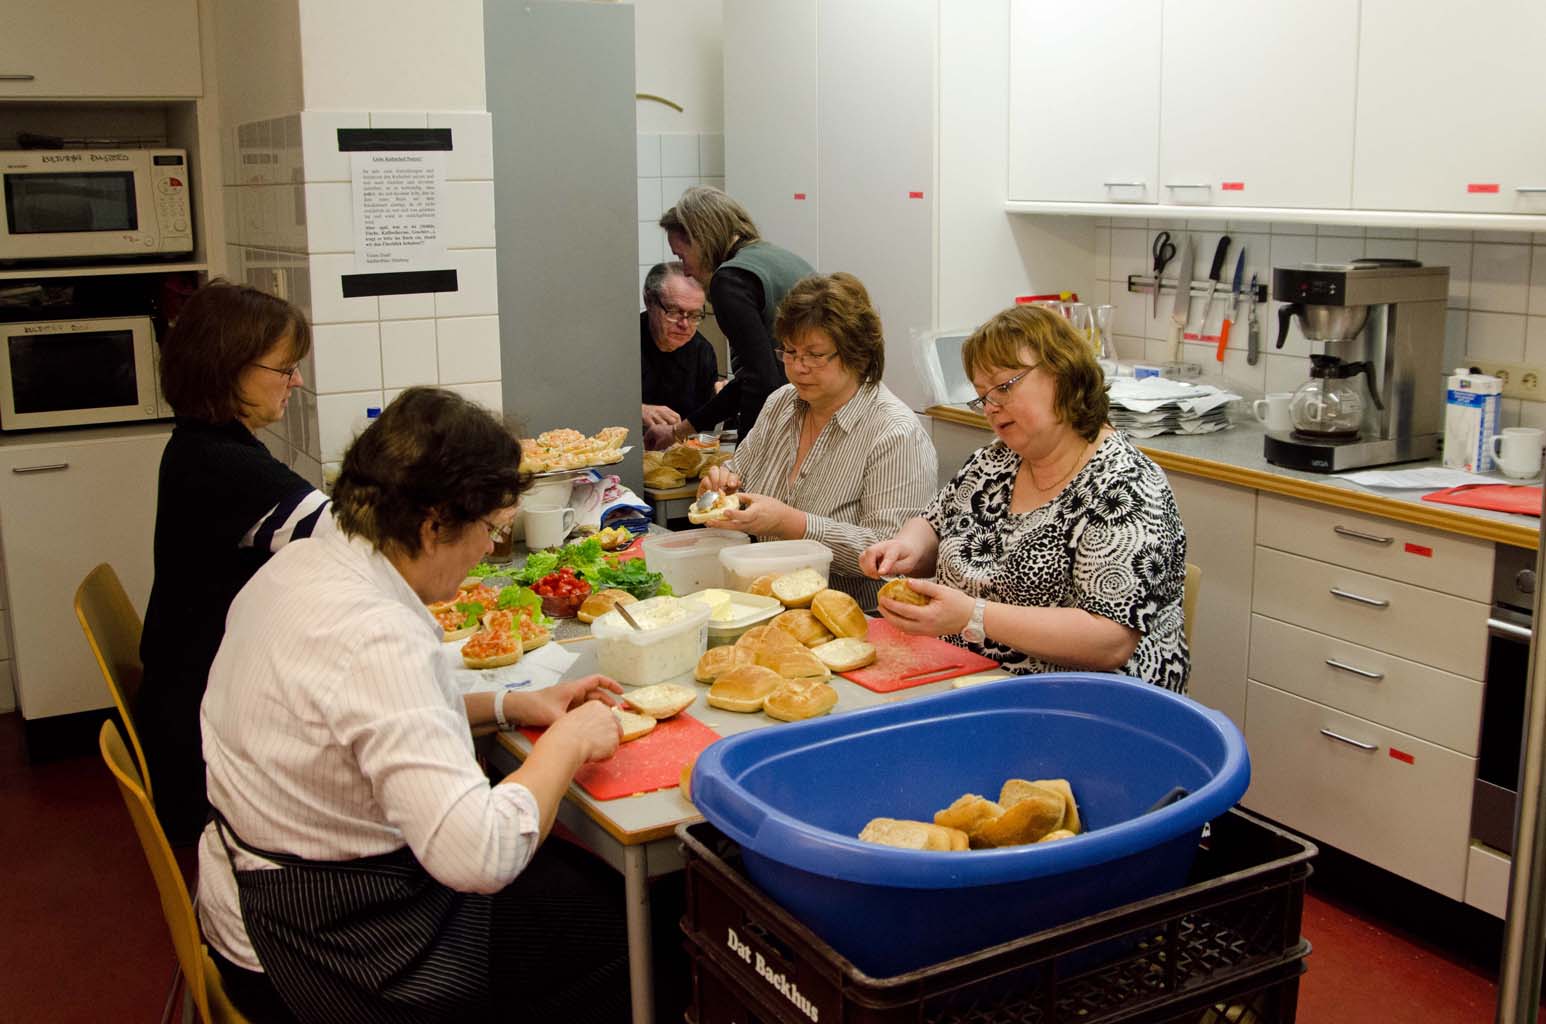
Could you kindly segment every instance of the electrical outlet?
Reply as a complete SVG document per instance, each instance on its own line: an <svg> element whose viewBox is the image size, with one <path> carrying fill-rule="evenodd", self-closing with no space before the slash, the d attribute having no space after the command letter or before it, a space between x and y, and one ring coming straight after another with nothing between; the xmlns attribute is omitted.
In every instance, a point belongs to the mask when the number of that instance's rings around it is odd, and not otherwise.
<svg viewBox="0 0 1546 1024"><path fill-rule="evenodd" d="M1499 377L1503 382L1502 397L1529 401L1546 401L1546 368L1517 364L1495 363L1482 361L1470 363L1483 374Z"/></svg>

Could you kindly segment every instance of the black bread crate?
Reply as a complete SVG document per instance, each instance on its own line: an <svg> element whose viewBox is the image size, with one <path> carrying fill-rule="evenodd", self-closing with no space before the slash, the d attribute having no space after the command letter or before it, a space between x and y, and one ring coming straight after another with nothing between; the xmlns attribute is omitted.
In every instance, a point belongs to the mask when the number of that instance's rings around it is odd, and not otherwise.
<svg viewBox="0 0 1546 1024"><path fill-rule="evenodd" d="M1304 888L1316 850L1312 843L1235 809L1212 822L1185 887L906 974L885 978L870 978L755 887L743 873L737 846L706 821L677 827L687 860L687 911L682 923L694 969L694 1004L689 1019L699 1024L1039 1024L1191 1021L1200 1024L1287 1024L1295 1019L1299 978L1310 946L1300 936Z"/></svg>

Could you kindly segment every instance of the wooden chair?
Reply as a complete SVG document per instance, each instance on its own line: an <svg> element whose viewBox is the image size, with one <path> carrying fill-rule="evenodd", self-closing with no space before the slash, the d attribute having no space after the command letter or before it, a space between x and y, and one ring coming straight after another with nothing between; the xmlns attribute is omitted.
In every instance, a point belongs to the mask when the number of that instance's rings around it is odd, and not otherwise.
<svg viewBox="0 0 1546 1024"><path fill-rule="evenodd" d="M110 720L103 723L98 740L104 761L117 783L153 875L181 970L193 1003L203 1024L245 1024L245 1019L230 1002L224 991L220 976L202 940L187 886L154 811L139 771L114 723Z"/></svg>
<svg viewBox="0 0 1546 1024"><path fill-rule="evenodd" d="M1192 639L1192 630L1201 575L1200 567L1192 563L1186 563L1186 568L1183 599L1183 635L1190 649Z"/></svg>
<svg viewBox="0 0 1546 1024"><path fill-rule="evenodd" d="M153 801L153 793L146 760L132 714L143 677L143 667L139 656L142 622L112 567L104 562L91 570L77 588L74 599L74 609L96 661L123 722L133 751L146 796Z"/></svg>

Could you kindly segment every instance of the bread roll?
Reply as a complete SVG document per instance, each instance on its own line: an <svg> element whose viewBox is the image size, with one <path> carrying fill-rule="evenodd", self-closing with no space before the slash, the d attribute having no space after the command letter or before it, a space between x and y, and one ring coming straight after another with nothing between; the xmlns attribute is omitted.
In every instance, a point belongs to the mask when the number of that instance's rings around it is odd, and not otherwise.
<svg viewBox="0 0 1546 1024"><path fill-rule="evenodd" d="M727 645L708 649L699 660L695 669L695 680L704 683L712 683L721 675L740 665L755 663L752 651L732 645Z"/></svg>
<svg viewBox="0 0 1546 1024"><path fill-rule="evenodd" d="M746 665L733 669L719 677L707 693L706 698L709 705L728 711L750 713L761 710L768 695L783 685L783 678L770 669L757 665Z"/></svg>
<svg viewBox="0 0 1546 1024"><path fill-rule="evenodd" d="M625 695L626 702L637 712L657 720L671 717L679 713L695 701L697 693L694 689L675 683L661 683L635 689Z"/></svg>
<svg viewBox="0 0 1546 1024"><path fill-rule="evenodd" d="M682 767L679 774L679 790L684 799L691 802L691 794L690 781L697 757L695 753Z"/></svg>
<svg viewBox="0 0 1546 1024"><path fill-rule="evenodd" d="M667 490L682 487L686 481L686 477L681 473L667 466L661 466L655 469L646 470L643 475L645 485L650 488L660 490Z"/></svg>
<svg viewBox="0 0 1546 1024"><path fill-rule="evenodd" d="M734 647L747 651L753 655L760 649L763 639L771 627L767 625L757 625L746 630L735 642Z"/></svg>
<svg viewBox="0 0 1546 1024"><path fill-rule="evenodd" d="M957 799L948 807L934 814L934 824L961 830L968 833L984 822L998 817L1003 814L1003 808L998 804L977 794L965 794Z"/></svg>
<svg viewBox="0 0 1546 1024"><path fill-rule="evenodd" d="M826 714L836 705L838 698L836 690L825 682L790 680L765 698L763 710L769 717L783 721L798 721Z"/></svg>
<svg viewBox="0 0 1546 1024"><path fill-rule="evenodd" d="M919 606L924 606L929 603L929 599L911 587L905 579L899 578L888 582L879 590L879 596L886 597L903 604Z"/></svg>
<svg viewBox="0 0 1546 1024"><path fill-rule="evenodd" d="M1065 803L1062 794L1033 786L1034 792L1027 792L1016 802L1005 807L1003 814L981 822L969 834L973 847L999 847L1019 845L1035 842L1058 827L1063 818Z"/></svg>
<svg viewBox="0 0 1546 1024"><path fill-rule="evenodd" d="M791 650L777 649L766 645L757 655L757 664L769 668L786 679L805 679L825 682L831 678L831 672L823 662L802 645Z"/></svg>
<svg viewBox="0 0 1546 1024"><path fill-rule="evenodd" d="M708 510L700 510L690 507L688 514L689 521L699 525L723 519L727 512L738 510L742 507L739 495L733 494L723 494Z"/></svg>
<svg viewBox="0 0 1546 1024"><path fill-rule="evenodd" d="M655 728L656 720L647 716L633 713L620 708L613 707L612 711L617 718L622 728L622 742L628 742L639 738L647 734Z"/></svg>
<svg viewBox="0 0 1546 1024"><path fill-rule="evenodd" d="M785 574L772 581L772 595L788 608L800 608L809 607L816 594L826 588L826 579L812 568L804 568L792 573Z"/></svg>
<svg viewBox="0 0 1546 1024"><path fill-rule="evenodd" d="M836 638L848 637L863 638L867 635L869 624L856 600L849 595L839 590L828 588L816 594L811 603L811 612Z"/></svg>
<svg viewBox="0 0 1546 1024"><path fill-rule="evenodd" d="M661 460L662 464L680 472L687 477L698 476L703 462L703 452L689 446L675 445L663 453Z"/></svg>
<svg viewBox="0 0 1546 1024"><path fill-rule="evenodd" d="M1065 799L1065 814L1059 828L1075 834L1082 832L1082 824L1070 784L1065 778L1043 780L1034 780L1031 785L1061 793Z"/></svg>
<svg viewBox="0 0 1546 1024"><path fill-rule="evenodd" d="M808 650L786 630L769 625L750 649L753 653L756 663L773 667L768 663L778 655L794 652L803 652Z"/></svg>
<svg viewBox="0 0 1546 1024"><path fill-rule="evenodd" d="M863 841L907 849L940 851L963 850L967 848L968 836L956 830L928 823L903 819L877 818L870 820L858 836Z"/></svg>
<svg viewBox="0 0 1546 1024"><path fill-rule="evenodd" d="M544 627L521 627L522 651L529 652L541 647L550 641L552 637L552 631Z"/></svg>
<svg viewBox="0 0 1546 1024"><path fill-rule="evenodd" d="M833 639L833 635L809 609L791 609L776 616L770 624L780 628L787 632L804 646L813 647Z"/></svg>
<svg viewBox="0 0 1546 1024"><path fill-rule="evenodd" d="M576 617L582 623L590 623L609 611L618 604L633 604L638 600L629 592L618 589L607 589L593 593L585 599L578 610Z"/></svg>
<svg viewBox="0 0 1546 1024"><path fill-rule="evenodd" d="M852 637L843 637L810 649L832 672L844 672L857 669L876 662L877 650L874 645L864 640Z"/></svg>
<svg viewBox="0 0 1546 1024"><path fill-rule="evenodd" d="M1036 842L1046 842L1060 839L1073 838L1077 833L1066 829L1056 829L1041 838Z"/></svg>
<svg viewBox="0 0 1546 1024"><path fill-rule="evenodd" d="M778 578L777 574L766 574L756 578L748 588L748 593L758 596L772 596L772 584Z"/></svg>

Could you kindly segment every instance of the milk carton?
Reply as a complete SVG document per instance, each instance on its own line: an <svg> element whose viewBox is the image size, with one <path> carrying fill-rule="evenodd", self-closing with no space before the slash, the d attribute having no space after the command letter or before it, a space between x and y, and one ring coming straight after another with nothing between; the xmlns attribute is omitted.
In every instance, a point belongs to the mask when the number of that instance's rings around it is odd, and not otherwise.
<svg viewBox="0 0 1546 1024"><path fill-rule="evenodd" d="M1490 443L1491 437L1499 432L1502 380L1492 376L1471 373L1462 366L1447 380L1443 462L1446 467L1481 473L1495 469Z"/></svg>

